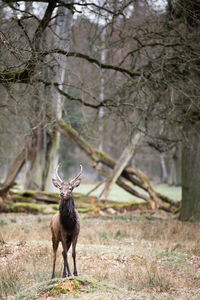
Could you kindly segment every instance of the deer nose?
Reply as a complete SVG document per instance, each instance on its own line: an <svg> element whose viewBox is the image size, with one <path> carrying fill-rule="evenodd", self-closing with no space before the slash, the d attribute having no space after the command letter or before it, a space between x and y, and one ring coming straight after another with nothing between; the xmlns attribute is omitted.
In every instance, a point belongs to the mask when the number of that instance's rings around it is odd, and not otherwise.
<svg viewBox="0 0 200 300"><path fill-rule="evenodd" d="M63 197L64 195L63 191L62 193L61 191L60 196Z"/></svg>

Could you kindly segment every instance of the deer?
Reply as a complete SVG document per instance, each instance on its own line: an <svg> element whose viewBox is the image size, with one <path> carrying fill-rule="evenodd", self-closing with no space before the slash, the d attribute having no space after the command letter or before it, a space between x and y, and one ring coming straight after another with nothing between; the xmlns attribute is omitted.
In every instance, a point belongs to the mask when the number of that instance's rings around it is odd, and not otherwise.
<svg viewBox="0 0 200 300"><path fill-rule="evenodd" d="M77 268L76 263L76 246L80 229L80 221L79 216L75 208L74 198L72 194L73 189L79 186L81 181L82 169L82 165L80 165L80 171L76 177L71 180L67 183L62 180L58 174L59 163L55 170L56 178L52 178L53 185L60 190L60 198L59 211L53 216L51 220L50 225L52 236L53 258L53 266L52 279L55 278L55 273L56 255L59 243L61 241L63 250L62 253L64 263L63 274L63 278L66 277L66 267L68 277L72 276L70 270L68 262L68 251L72 243L72 254L74 269L74 276L78 276Z"/></svg>

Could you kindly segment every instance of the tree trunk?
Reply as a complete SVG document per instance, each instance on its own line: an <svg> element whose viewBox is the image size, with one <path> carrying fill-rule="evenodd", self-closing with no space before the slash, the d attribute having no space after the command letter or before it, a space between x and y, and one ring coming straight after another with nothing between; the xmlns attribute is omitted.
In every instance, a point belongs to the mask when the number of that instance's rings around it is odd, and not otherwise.
<svg viewBox="0 0 200 300"><path fill-rule="evenodd" d="M168 184L172 186L176 186L181 185L181 174L180 176L181 168L181 162L179 152L179 146L177 146L173 148L171 152L171 156L169 162L169 169Z"/></svg>
<svg viewBox="0 0 200 300"><path fill-rule="evenodd" d="M177 185L177 175L176 162L174 158L172 157L171 156L169 163L169 169L168 184L171 186Z"/></svg>
<svg viewBox="0 0 200 300"><path fill-rule="evenodd" d="M180 216L180 219L185 221L189 220L200 221L200 124L191 126L190 123L184 131L185 139L182 144L182 204Z"/></svg>
<svg viewBox="0 0 200 300"><path fill-rule="evenodd" d="M35 132L35 136L32 139L32 149L30 159L27 163L27 172L25 182L25 188L52 191L52 175L58 162L58 156L60 140L60 134L57 130L49 131L45 124L48 113L46 109L45 101L41 112L41 107L36 107L36 113L38 113L38 117L39 129L37 124L31 124L31 128L38 128L37 132ZM57 14L55 30L56 33L52 42L55 48L60 48L67 51L69 35L71 31L72 19L72 11L64 6L59 6L57 10ZM53 118L57 118L60 119L62 114L62 95L56 90L54 86L45 87L41 82L38 88L39 92L38 98L43 99L50 103L49 105L53 114ZM51 64L52 69L54 69L55 73L54 81L60 83L59 87L62 91L65 78L66 63L66 59L64 56L61 60L56 54L53 61L55 65ZM48 74L48 72L44 67L43 74L44 78L51 78L52 74ZM45 34L42 42L45 46L47 42ZM69 3L65 0L62 2Z"/></svg>
<svg viewBox="0 0 200 300"><path fill-rule="evenodd" d="M44 132L42 126L40 125L34 132L33 130L33 135L31 140L29 143L29 152L28 159L26 164L26 168L25 181L24 185L26 189L42 189L43 183L43 173L45 162L45 154L43 149L44 147ZM40 121L41 116L39 112L38 115L38 120Z"/></svg>
<svg viewBox="0 0 200 300"><path fill-rule="evenodd" d="M58 17L57 16L56 32L56 36L61 38L59 40L55 38L54 43L56 47L66 50L68 49L69 38L70 32L71 34L72 18L73 18L72 11L66 7L60 6L57 11ZM44 189L49 191L53 190L52 181L52 174L54 171L59 159L60 132L56 130L51 136L51 146L48 150L46 157L46 166L44 182ZM53 110L57 119L60 119L62 115L62 94L58 92L59 91L54 89L50 92L51 94ZM62 57L62 62L55 54L55 59L61 63L57 67L56 71L56 75L54 81L61 84L60 89L63 90L63 85L65 80L66 72L66 57ZM68 0L64 0L63 2L68 3Z"/></svg>
<svg viewBox="0 0 200 300"><path fill-rule="evenodd" d="M54 133L51 135L51 139L50 143L48 151L47 149L46 158L45 168L44 177L44 186L43 190L49 191L53 191L54 190L52 184L52 174L54 173L56 166L58 163L58 158L60 143L60 134L58 133Z"/></svg>
<svg viewBox="0 0 200 300"><path fill-rule="evenodd" d="M161 169L161 173L162 183L166 183L167 182L168 174L166 165L164 152L163 151L160 155Z"/></svg>

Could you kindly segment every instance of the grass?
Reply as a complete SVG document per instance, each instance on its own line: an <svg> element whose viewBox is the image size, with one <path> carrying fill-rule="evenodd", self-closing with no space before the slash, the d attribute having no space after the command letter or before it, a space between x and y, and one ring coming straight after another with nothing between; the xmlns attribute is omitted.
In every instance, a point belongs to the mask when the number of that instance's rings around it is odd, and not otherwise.
<svg viewBox="0 0 200 300"><path fill-rule="evenodd" d="M3 296L7 296L10 294L16 294L20 286L19 287L18 278L18 273L16 269L15 268L13 269L11 264L8 264L6 269L1 272L0 275L0 296L5 295Z"/></svg>
<svg viewBox="0 0 200 300"><path fill-rule="evenodd" d="M77 256L78 270L81 277L76 278L77 282L70 282L60 279L63 265L61 251L59 247L56 269L57 280L51 282L52 260L51 239L49 227L50 216L16 215L0 215L0 299L96 299L100 300L119 299L160 299L181 300L190 299L195 300L199 299L200 287L200 229L198 224L183 223L163 213L152 218L151 214L135 211L134 215L130 214L110 216L108 215L96 217L81 216L81 231L77 248ZM72 265L72 260L70 255L70 265Z"/></svg>
<svg viewBox="0 0 200 300"><path fill-rule="evenodd" d="M166 184L160 184L155 186L154 185L155 190L160 193L165 195L175 200L179 200L182 199L182 192L181 187L171 186L170 186Z"/></svg>

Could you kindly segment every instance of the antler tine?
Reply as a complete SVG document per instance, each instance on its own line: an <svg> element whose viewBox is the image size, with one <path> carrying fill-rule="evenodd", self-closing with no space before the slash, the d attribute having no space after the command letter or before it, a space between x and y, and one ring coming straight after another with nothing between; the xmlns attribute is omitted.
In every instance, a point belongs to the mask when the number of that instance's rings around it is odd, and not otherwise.
<svg viewBox="0 0 200 300"><path fill-rule="evenodd" d="M82 174L82 172L83 168L81 164L80 165L80 171L78 175L70 181L70 184L73 184Z"/></svg>
<svg viewBox="0 0 200 300"><path fill-rule="evenodd" d="M57 180L59 180L61 184L63 181L58 174L58 170L60 166L60 164L58 164L55 170Z"/></svg>

